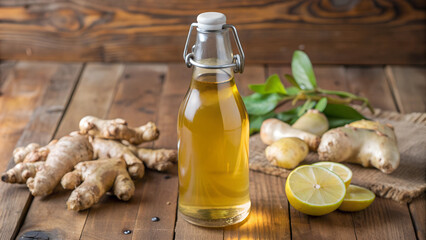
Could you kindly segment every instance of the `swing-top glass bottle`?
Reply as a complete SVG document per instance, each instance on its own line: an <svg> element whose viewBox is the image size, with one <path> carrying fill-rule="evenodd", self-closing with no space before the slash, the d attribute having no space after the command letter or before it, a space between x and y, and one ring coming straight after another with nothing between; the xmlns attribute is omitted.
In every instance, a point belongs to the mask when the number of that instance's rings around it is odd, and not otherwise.
<svg viewBox="0 0 426 240"><path fill-rule="evenodd" d="M234 81L234 72L242 73L244 66L244 54L235 27L227 24L225 14L208 12L201 14L197 17L197 22L191 25L184 51L184 58L188 67L193 67L192 80L188 91L180 107L178 118L178 158L179 180L179 210L185 220L197 225L211 227L219 227L233 224L243 221L248 215L250 210L248 157L249 143L249 122L245 107ZM196 43L192 48L192 52L188 54L188 49L191 33L196 26ZM239 54L233 54L230 38L232 32Z"/></svg>

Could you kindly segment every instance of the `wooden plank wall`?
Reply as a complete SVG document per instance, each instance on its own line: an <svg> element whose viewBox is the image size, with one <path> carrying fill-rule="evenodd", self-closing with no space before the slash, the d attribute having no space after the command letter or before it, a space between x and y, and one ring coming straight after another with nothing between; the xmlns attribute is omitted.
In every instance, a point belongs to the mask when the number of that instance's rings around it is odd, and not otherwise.
<svg viewBox="0 0 426 240"><path fill-rule="evenodd" d="M96 61L111 62L134 61L157 62L182 61L182 51L190 23L195 21L197 14L207 11L219 11L227 14L228 22L237 26L249 63L288 63L294 50L301 49L307 51L314 63L329 64L426 64L426 2L422 0L347 0L343 1L331 0L254 0L250 1L240 0L233 1L223 0L213 1L191 0L123 0L119 1L111 0L0 0L0 59L13 59L67 61Z"/></svg>

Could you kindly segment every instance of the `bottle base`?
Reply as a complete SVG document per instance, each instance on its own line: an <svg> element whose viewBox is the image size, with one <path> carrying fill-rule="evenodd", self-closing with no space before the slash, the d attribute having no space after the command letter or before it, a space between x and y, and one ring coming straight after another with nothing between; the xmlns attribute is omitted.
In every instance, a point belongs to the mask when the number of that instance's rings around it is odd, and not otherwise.
<svg viewBox="0 0 426 240"><path fill-rule="evenodd" d="M191 213L187 214L185 213L189 212L184 210L188 209L179 205L179 211L183 219L184 219L190 223L198 226L207 227L223 227L236 224L241 222L249 215L251 203L250 202L246 203L246 204L231 208L227 209L220 208L208 209L199 209L194 212L194 208L191 208ZM226 217L213 217L219 215L229 215ZM229 214L223 214L227 212Z"/></svg>

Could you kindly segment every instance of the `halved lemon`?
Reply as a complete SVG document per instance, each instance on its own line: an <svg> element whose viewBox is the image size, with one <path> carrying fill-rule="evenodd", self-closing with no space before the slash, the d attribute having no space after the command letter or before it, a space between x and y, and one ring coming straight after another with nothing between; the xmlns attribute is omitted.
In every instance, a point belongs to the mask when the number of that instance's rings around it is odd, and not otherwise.
<svg viewBox="0 0 426 240"><path fill-rule="evenodd" d="M355 211L359 211L364 209L368 207L373 202L375 198L375 194L369 190L365 188L353 185L349 185L347 189L346 195L341 205L340 204L339 210L344 211L352 212Z"/></svg>
<svg viewBox="0 0 426 240"><path fill-rule="evenodd" d="M350 185L352 177L352 171L346 166L342 164L334 162L316 162L318 163L314 163L313 165L327 168L328 169L337 174L344 182L346 186L346 188Z"/></svg>
<svg viewBox="0 0 426 240"><path fill-rule="evenodd" d="M285 190L289 203L297 210L309 215L320 216L331 212L337 209L344 199L346 192L346 188L342 179L336 174L326 168L309 165L305 165L297 168L290 173L286 182Z"/></svg>

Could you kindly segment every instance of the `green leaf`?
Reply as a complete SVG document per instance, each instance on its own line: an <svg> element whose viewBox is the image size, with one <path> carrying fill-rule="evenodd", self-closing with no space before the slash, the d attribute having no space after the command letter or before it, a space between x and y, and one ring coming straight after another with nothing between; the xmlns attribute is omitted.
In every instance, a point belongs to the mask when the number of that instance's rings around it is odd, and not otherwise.
<svg viewBox="0 0 426 240"><path fill-rule="evenodd" d="M351 107L346 105L338 104L327 104L327 105L323 112L326 116L329 122L330 129L331 128L333 128L343 126L357 120L365 119L365 117L357 111Z"/></svg>
<svg viewBox="0 0 426 240"><path fill-rule="evenodd" d="M314 89L317 85L315 76L312 65L309 58L305 52L298 50L296 50L293 55L292 62L291 66L293 75L296 82L297 82L301 89L308 90Z"/></svg>
<svg viewBox="0 0 426 240"><path fill-rule="evenodd" d="M358 120L365 119L365 117L356 110L351 107L347 105L337 104L327 104L327 105L323 112L327 117L339 118L344 119L352 119L353 121Z"/></svg>
<svg viewBox="0 0 426 240"><path fill-rule="evenodd" d="M284 75L285 77L292 85L293 86L300 90L301 89L299 85L296 81L292 75L286 74Z"/></svg>
<svg viewBox="0 0 426 240"><path fill-rule="evenodd" d="M277 74L272 74L274 75L269 76L265 83L263 84L250 84L249 87L252 91L263 94L277 93L286 94L286 92L285 88Z"/></svg>
<svg viewBox="0 0 426 240"><path fill-rule="evenodd" d="M282 95L276 93L270 94L265 94L255 93L253 94L242 98L246 107L248 114L253 115L262 115L274 110L274 109L278 103L283 97Z"/></svg>
<svg viewBox="0 0 426 240"><path fill-rule="evenodd" d="M295 118L297 121L298 116L298 112L301 107L301 106L294 108L287 111L282 112L277 114L276 117L280 120L289 123L293 121Z"/></svg>
<svg viewBox="0 0 426 240"><path fill-rule="evenodd" d="M292 96L293 96L297 95L300 91L300 89L296 87L289 87L285 90L287 91L287 95Z"/></svg>
<svg viewBox="0 0 426 240"><path fill-rule="evenodd" d="M359 97L351 93L342 91L329 90L323 89L318 90L322 93L332 95L334 95L345 98L351 97L349 98L355 98Z"/></svg>
<svg viewBox="0 0 426 240"><path fill-rule="evenodd" d="M323 112L327 105L327 98L323 97L324 98L321 98L318 102L315 107L315 109L321 112Z"/></svg>
<svg viewBox="0 0 426 240"><path fill-rule="evenodd" d="M302 106L299 110L297 116L298 114L298 117L302 116L307 110L311 109L315 106L316 102L315 101L311 101L309 98Z"/></svg>
<svg viewBox="0 0 426 240"><path fill-rule="evenodd" d="M343 126L357 120L341 118L327 117L329 124L329 128L334 128Z"/></svg>
<svg viewBox="0 0 426 240"><path fill-rule="evenodd" d="M275 117L276 115L273 111L262 115L249 115L249 121L250 131L250 135L254 133L259 132L262 124L264 120Z"/></svg>

